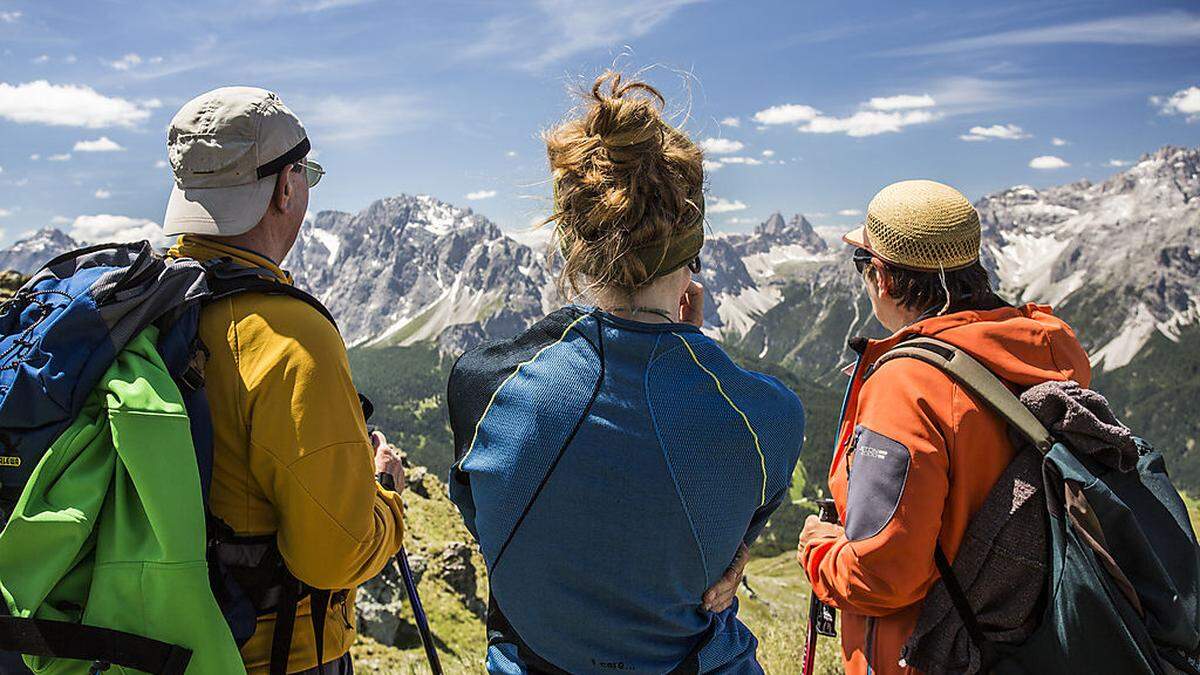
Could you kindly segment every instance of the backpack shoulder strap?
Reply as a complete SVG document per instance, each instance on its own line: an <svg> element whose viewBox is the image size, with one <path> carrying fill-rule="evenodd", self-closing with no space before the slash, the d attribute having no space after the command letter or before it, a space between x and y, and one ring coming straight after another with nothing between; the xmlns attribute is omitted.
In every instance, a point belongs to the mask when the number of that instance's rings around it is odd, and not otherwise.
<svg viewBox="0 0 1200 675"><path fill-rule="evenodd" d="M1008 388L1003 382L977 360L962 350L946 342L928 337L920 337L903 342L887 352L876 361L873 370L896 358L914 358L930 364L940 369L962 386L985 401L990 407L1036 446L1043 453L1048 453L1054 442L1049 431Z"/></svg>
<svg viewBox="0 0 1200 675"><path fill-rule="evenodd" d="M314 296L292 285L280 282L266 270L240 265L227 258L218 258L204 262L210 294L208 300L213 301L246 292L253 292L276 295L286 295L302 301L314 308L336 328L337 324L331 312Z"/></svg>

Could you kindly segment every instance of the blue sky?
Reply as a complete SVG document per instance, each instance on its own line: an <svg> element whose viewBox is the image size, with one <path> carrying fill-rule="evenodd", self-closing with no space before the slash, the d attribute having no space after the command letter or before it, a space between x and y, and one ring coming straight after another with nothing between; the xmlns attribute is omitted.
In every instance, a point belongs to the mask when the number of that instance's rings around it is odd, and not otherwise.
<svg viewBox="0 0 1200 675"><path fill-rule="evenodd" d="M896 179L927 177L952 183L973 198L1020 182L1041 186L1109 175L1140 155L1166 144L1196 145L1200 138L1200 7L1193 2L765 2L705 0L610 1L394 2L388 0L0 1L0 245L46 224L96 238L124 229L149 230L162 219L170 180L165 163L165 127L176 109L197 93L226 84L248 84L274 89L304 121L328 175L313 193L312 209L358 210L374 199L399 193L427 193L480 212L509 229L524 228L547 209L546 165L539 133L570 111L570 89L615 63L627 71L649 68L644 75L665 92L678 121L709 149L709 221L718 230L746 230L773 211L804 212L820 226L851 225L875 191Z"/></svg>

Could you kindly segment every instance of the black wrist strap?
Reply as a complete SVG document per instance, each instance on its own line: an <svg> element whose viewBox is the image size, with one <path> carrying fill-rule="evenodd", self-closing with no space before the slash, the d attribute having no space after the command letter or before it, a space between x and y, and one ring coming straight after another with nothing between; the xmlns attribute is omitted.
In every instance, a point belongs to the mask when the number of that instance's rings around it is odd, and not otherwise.
<svg viewBox="0 0 1200 675"><path fill-rule="evenodd" d="M376 479L383 488L390 491L396 491L396 483L393 475L387 472L381 472L376 475Z"/></svg>

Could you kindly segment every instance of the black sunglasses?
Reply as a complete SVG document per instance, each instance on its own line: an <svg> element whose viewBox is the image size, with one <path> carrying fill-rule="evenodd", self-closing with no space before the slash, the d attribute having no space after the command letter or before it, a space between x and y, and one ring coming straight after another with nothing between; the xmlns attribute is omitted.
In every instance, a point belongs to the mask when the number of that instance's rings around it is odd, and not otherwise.
<svg viewBox="0 0 1200 675"><path fill-rule="evenodd" d="M871 263L874 257L869 251L863 248L856 248L852 256L852 260L859 274L863 274L865 270Z"/></svg>
<svg viewBox="0 0 1200 675"><path fill-rule="evenodd" d="M698 255L690 261L689 261L687 266L693 274L699 274L701 270L701 263L700 256Z"/></svg>

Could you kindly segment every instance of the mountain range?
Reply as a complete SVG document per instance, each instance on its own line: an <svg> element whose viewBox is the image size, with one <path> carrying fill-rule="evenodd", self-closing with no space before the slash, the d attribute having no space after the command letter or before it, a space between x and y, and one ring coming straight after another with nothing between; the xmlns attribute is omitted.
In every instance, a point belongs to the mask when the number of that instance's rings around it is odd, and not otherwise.
<svg viewBox="0 0 1200 675"><path fill-rule="evenodd" d="M1200 493L1200 424L1192 411L1200 395L1200 148L1164 147L1101 183L1084 181L1042 189L1022 185L987 195L976 202L983 226L983 260L1009 301L1048 303L1074 327L1093 360L1096 384L1130 425L1162 447L1183 485ZM358 379L387 394L382 407L385 424L413 444L440 448L416 455L439 471L448 462L439 396L448 358L483 340L515 333L561 303L547 249L532 242L549 238L510 234L477 213L425 196L402 195L378 200L356 214L324 210L307 222L284 266L333 311L351 348ZM811 392L809 438L817 450L808 468L818 471L827 454L834 410L842 379L840 369L849 361L845 340L857 334L881 335L843 245L823 239L804 216L775 213L749 233L711 235L703 251L701 279L706 289L706 330L749 365L789 373L798 389ZM46 228L0 252L0 267L28 272L52 256L77 244L60 231Z"/></svg>

